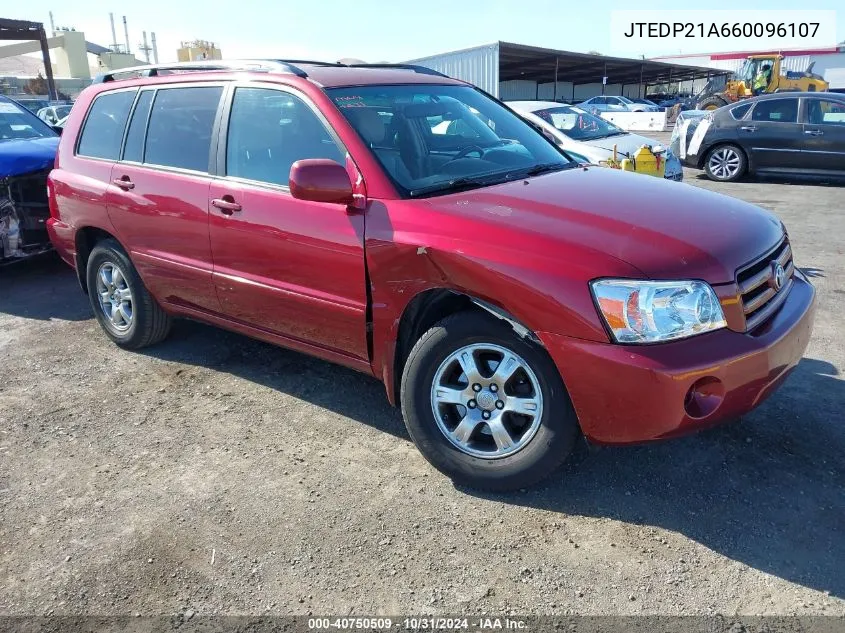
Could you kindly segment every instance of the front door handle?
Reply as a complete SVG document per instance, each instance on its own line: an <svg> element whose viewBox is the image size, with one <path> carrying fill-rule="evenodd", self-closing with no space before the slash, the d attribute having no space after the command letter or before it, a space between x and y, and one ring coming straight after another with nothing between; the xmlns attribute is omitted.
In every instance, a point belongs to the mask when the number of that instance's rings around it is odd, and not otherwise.
<svg viewBox="0 0 845 633"><path fill-rule="evenodd" d="M212 206L220 210L225 215L231 215L236 212L241 211L241 204L234 201L233 197L229 195L226 195L221 198L216 198L211 201Z"/></svg>
<svg viewBox="0 0 845 633"><path fill-rule="evenodd" d="M742 126L740 129L744 131L751 132L752 132L756 131L757 127L755 126Z"/></svg>
<svg viewBox="0 0 845 633"><path fill-rule="evenodd" d="M820 136L824 134L825 133L821 130L805 130L804 133L808 135L816 136Z"/></svg>
<svg viewBox="0 0 845 633"><path fill-rule="evenodd" d="M123 176L120 178L116 178L112 180L112 183L118 187L124 190L129 190L134 189L135 185L128 176Z"/></svg>

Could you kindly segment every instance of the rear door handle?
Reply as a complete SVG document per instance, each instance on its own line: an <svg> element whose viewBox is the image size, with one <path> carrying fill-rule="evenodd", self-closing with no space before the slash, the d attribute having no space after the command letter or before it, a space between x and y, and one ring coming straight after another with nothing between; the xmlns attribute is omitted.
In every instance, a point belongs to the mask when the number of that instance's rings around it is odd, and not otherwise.
<svg viewBox="0 0 845 633"><path fill-rule="evenodd" d="M824 134L825 133L821 130L805 130L804 133L808 135L816 136L820 136Z"/></svg>
<svg viewBox="0 0 845 633"><path fill-rule="evenodd" d="M744 131L751 132L753 132L757 130L757 127L755 126L742 126L740 129Z"/></svg>
<svg viewBox="0 0 845 633"><path fill-rule="evenodd" d="M211 204L225 215L231 215L236 212L241 211L242 207L240 203L235 202L232 196L227 195L221 198L212 199Z"/></svg>
<svg viewBox="0 0 845 633"><path fill-rule="evenodd" d="M130 180L128 176L122 176L124 177L112 179L112 183L118 187L124 190L130 190L134 188L135 184Z"/></svg>

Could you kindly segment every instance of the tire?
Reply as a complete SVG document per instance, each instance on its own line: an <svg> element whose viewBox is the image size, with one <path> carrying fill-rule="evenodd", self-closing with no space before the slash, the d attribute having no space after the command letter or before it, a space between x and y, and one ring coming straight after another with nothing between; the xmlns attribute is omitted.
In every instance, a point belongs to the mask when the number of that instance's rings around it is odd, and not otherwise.
<svg viewBox="0 0 845 633"><path fill-rule="evenodd" d="M156 343L164 339L170 331L171 320L146 289L135 268L120 245L114 239L107 239L97 243L90 254L87 265L86 276L89 300L97 320L109 338L122 348L139 349ZM109 318L106 312L111 312L115 317Z"/></svg>
<svg viewBox="0 0 845 633"><path fill-rule="evenodd" d="M697 104L697 109L702 110L715 110L729 104L728 101L721 97L715 95L706 98Z"/></svg>
<svg viewBox="0 0 845 633"><path fill-rule="evenodd" d="M461 312L445 318L422 335L409 354L402 376L400 396L403 415L410 436L425 458L436 468L460 485L483 490L504 491L527 487L544 478L557 469L572 451L580 432L575 412L556 366L541 347L516 335L505 321L476 312ZM481 371L475 375L479 382L468 381L464 362L454 356L462 350L471 353ZM504 353L510 354L518 366L509 380L499 381L493 372L504 362ZM523 416L510 409L520 407L526 411L534 401L534 414ZM437 396L447 395L446 400L455 401L459 389L462 404L440 403ZM459 427L466 422L473 430L465 436ZM503 427L512 446L501 440ZM494 394L490 384L502 383ZM473 392L473 383L482 388L480 393ZM490 424L478 418L490 415ZM447 383L457 387L450 391Z"/></svg>
<svg viewBox="0 0 845 633"><path fill-rule="evenodd" d="M747 157L741 148L732 144L722 144L711 148L704 157L704 169L708 177L712 180L720 182L735 182L744 176L747 170Z"/></svg>

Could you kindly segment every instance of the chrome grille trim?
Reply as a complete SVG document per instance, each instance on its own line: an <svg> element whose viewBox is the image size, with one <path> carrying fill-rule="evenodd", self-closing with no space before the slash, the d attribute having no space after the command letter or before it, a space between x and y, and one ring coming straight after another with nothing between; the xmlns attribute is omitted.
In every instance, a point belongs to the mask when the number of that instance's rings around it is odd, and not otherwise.
<svg viewBox="0 0 845 633"><path fill-rule="evenodd" d="M765 254L737 271L736 280L742 307L746 320L746 332L756 328L772 315L782 304L792 287L795 269L792 257L792 248L785 237L779 244ZM773 266L775 262L783 266L785 281L780 289L776 290L773 281Z"/></svg>

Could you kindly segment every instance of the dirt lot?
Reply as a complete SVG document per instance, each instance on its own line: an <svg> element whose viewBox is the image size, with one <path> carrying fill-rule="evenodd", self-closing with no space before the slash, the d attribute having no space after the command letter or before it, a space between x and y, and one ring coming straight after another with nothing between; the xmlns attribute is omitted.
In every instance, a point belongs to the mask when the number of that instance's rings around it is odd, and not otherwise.
<svg viewBox="0 0 845 633"><path fill-rule="evenodd" d="M816 184L758 183L715 185L688 171L687 182L735 195L776 211L789 225L798 264L815 279L820 301L815 334L804 361L782 389L761 408L739 422L692 437L655 445L587 450L539 489L503 496L482 496L457 488L429 467L407 438L399 413L388 406L380 383L350 371L202 325L180 322L167 342L140 354L121 351L102 336L70 270L52 259L0 272L0 613L196 614L559 613L616 614L845 614L845 342L840 334L845 301L843 189Z"/></svg>

